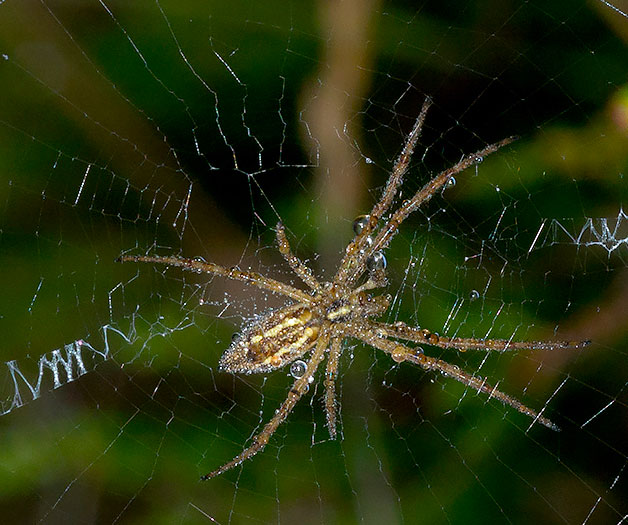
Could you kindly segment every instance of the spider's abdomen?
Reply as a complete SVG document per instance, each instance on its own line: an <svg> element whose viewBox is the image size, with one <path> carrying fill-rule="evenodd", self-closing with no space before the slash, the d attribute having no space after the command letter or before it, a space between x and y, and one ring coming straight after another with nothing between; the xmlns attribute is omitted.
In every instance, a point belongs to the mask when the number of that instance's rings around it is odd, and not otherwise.
<svg viewBox="0 0 628 525"><path fill-rule="evenodd" d="M319 324L308 307L302 304L296 304L268 313L245 329L242 334L238 336L222 356L219 363L219 370L234 373L267 373L283 366L299 357L312 348L317 339L319 331Z"/></svg>

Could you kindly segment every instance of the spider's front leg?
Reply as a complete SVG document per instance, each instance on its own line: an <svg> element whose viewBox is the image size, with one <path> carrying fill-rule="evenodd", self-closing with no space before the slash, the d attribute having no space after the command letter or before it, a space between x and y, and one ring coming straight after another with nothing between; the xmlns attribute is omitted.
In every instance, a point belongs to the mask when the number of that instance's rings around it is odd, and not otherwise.
<svg viewBox="0 0 628 525"><path fill-rule="evenodd" d="M489 145L475 153L466 155L458 163L435 176L409 199L404 200L400 207L394 212L366 249L358 257L358 262L347 275L346 282L352 283L359 275L365 261L373 254L385 249L398 231L400 226L407 217L426 203L444 187L451 178L472 166L480 162L487 156L497 151L517 139L513 136Z"/></svg>
<svg viewBox="0 0 628 525"><path fill-rule="evenodd" d="M201 481L213 478L239 465L244 461L254 456L263 449L280 424L284 422L296 404L307 390L314 374L324 356L330 337L329 323L325 323L322 327L321 334L317 341L315 349L307 365L305 373L300 378L296 379L285 400L272 418L258 435L253 438L253 443L241 453L231 460L219 468L201 477Z"/></svg>
<svg viewBox="0 0 628 525"><path fill-rule="evenodd" d="M353 264L357 262L356 258L359 253L367 249L371 241L370 236L377 226L379 221L388 210L397 194L402 183L421 132L429 109L432 104L431 98L427 97L411 131L407 137L402 151L397 159L381 196L368 215L363 216L364 222L359 225L359 231L356 229L356 236L347 247L335 278L335 282L342 283L346 282ZM363 269L362 262L359 269L360 274Z"/></svg>

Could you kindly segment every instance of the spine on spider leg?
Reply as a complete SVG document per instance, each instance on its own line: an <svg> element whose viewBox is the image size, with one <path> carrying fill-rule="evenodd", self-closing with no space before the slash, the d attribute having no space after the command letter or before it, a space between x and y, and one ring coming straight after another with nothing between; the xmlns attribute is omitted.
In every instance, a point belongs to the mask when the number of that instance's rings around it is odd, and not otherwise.
<svg viewBox="0 0 628 525"><path fill-rule="evenodd" d="M467 339L463 338L448 338L438 337L439 341L435 345L440 347L456 349L461 351L472 350L488 350L502 352L517 350L549 350L572 349L581 349L591 344L591 340L575 341L522 341L500 340Z"/></svg>
<svg viewBox="0 0 628 525"><path fill-rule="evenodd" d="M336 398L335 383L337 376L338 365L341 352L342 339L338 337L332 339L330 346L330 354L328 358L324 381L325 391L325 401L326 421L331 440L337 438L337 413Z"/></svg>
<svg viewBox="0 0 628 525"><path fill-rule="evenodd" d="M329 322L322 326L323 335L318 339L316 348L307 365L305 373L295 381L285 400L270 421L266 424L261 432L255 436L252 444L236 457L219 468L201 477L201 481L212 479L237 466L246 460L254 456L263 449L279 426L284 422L296 404L307 390L315 372L324 357L329 340Z"/></svg>
<svg viewBox="0 0 628 525"><path fill-rule="evenodd" d="M286 236L283 224L279 222L276 227L276 235L278 248L281 255L293 271L309 287L314 290L320 290L320 284L314 276L312 271L306 264L293 254Z"/></svg>
<svg viewBox="0 0 628 525"><path fill-rule="evenodd" d="M301 393L294 388L289 392L288 397L281 406L273 419L266 424L261 432L253 438L253 443L245 450L230 461L210 473L201 476L200 481L206 481L216 477L239 465L263 450L268 442L271 436L277 428L287 417L301 397Z"/></svg>
<svg viewBox="0 0 628 525"><path fill-rule="evenodd" d="M163 264L167 266L178 267L190 271L201 273L211 273L229 277L233 270L230 270L214 263L209 263L199 259L192 259L173 256L148 256L150 255L138 256L124 255L118 257L115 262L138 262L159 264Z"/></svg>
<svg viewBox="0 0 628 525"><path fill-rule="evenodd" d="M490 398L494 398L524 414L530 417L535 421L555 431L560 431L559 427L550 420L522 403L515 398L508 395L489 384L486 379L480 376L475 376L466 372L458 367L436 358L424 354L418 349L409 348L394 341L377 336L374 332L365 327L355 327L346 323L345 328L347 333L389 354L394 361L400 363L407 361L415 364L426 370L437 371L443 375L463 383L477 391L487 394Z"/></svg>
<svg viewBox="0 0 628 525"><path fill-rule="evenodd" d="M329 378L324 381L325 391L325 400L326 422L330 436L330 439L335 440L337 436L336 408L335 393L335 378L331 379Z"/></svg>
<svg viewBox="0 0 628 525"><path fill-rule="evenodd" d="M472 375L462 370L458 367L421 353L414 353L410 352L405 356L405 360L412 362L428 370L435 370L447 377L458 380L479 392L487 394L489 398L494 398L524 414L541 424L554 431L561 431L558 426L535 410L528 407L515 398L499 390L495 387L490 385L484 377Z"/></svg>
<svg viewBox="0 0 628 525"><path fill-rule="evenodd" d="M378 221L389 207L394 197L397 193L403 181L403 177L407 171L412 156L423 127L428 111L432 104L432 98L426 97L419 115L416 120L414 125L406 140L405 144L402 151L394 165L393 169L380 200L373 209L369 217L375 217Z"/></svg>
<svg viewBox="0 0 628 525"><path fill-rule="evenodd" d="M347 247L336 276L336 280L341 283L346 282L347 272L351 269L350 265L355 255L367 247L371 234L375 229L380 219L389 209L402 183L421 132L429 109L432 104L432 99L428 96L425 100L413 127L406 140L403 148L393 167L383 192L379 200L368 215L364 216L365 222L361 230Z"/></svg>
<svg viewBox="0 0 628 525"><path fill-rule="evenodd" d="M404 201L401 205L392 215L387 223L378 233L369 248L359 253L357 262L352 269L347 271L346 282L352 283L357 277L357 270L362 267L363 262L375 252L386 248L398 231L400 226L406 218L434 196L438 191L444 187L453 176L482 161L486 156L495 152L516 140L516 136L511 136L490 145L474 153L467 155L458 163L435 176L412 197Z"/></svg>
<svg viewBox="0 0 628 525"><path fill-rule="evenodd" d="M310 303L312 299L310 295L289 285L282 283L271 278L266 277L256 272L239 270L238 268L227 268L217 264L199 259L193 259L170 256L137 256L125 255L117 258L116 262L137 262L160 264L198 273L204 273L218 275L231 279L255 285L268 291L284 295L301 302Z"/></svg>
<svg viewBox="0 0 628 525"><path fill-rule="evenodd" d="M469 350L485 350L502 352L516 350L545 350L578 349L584 348L590 344L590 340L576 341L516 341L505 339L486 339L466 338L441 336L429 330L416 327L409 326L402 322L391 324L377 323L378 328L393 337L427 345L435 346L446 349L454 349L463 352Z"/></svg>
<svg viewBox="0 0 628 525"><path fill-rule="evenodd" d="M261 434L254 438L254 443L240 454L230 461L219 468L205 475L201 476L200 481L205 481L214 478L239 465L251 457L252 457L263 450L268 441L268 437Z"/></svg>

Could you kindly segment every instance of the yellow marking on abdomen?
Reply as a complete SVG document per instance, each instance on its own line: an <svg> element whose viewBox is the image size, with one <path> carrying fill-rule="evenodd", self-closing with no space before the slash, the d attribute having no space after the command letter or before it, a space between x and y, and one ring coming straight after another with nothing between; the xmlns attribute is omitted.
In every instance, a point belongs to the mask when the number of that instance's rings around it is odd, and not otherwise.
<svg viewBox="0 0 628 525"><path fill-rule="evenodd" d="M276 363L277 359L287 353L297 351L310 341L318 336L318 327L307 327L299 338L294 342L286 345L264 360L263 364L270 364L273 366L279 366L280 363Z"/></svg>
<svg viewBox="0 0 628 525"><path fill-rule="evenodd" d="M279 323L263 333L261 337L271 338L277 336L280 332L286 328L297 325L302 325L304 322L300 315L299 317L290 317Z"/></svg>

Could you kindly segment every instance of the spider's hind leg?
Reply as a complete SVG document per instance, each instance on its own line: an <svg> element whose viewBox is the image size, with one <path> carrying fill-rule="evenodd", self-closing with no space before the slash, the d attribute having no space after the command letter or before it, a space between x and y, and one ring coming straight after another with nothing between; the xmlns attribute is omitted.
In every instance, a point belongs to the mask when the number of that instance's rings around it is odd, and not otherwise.
<svg viewBox="0 0 628 525"><path fill-rule="evenodd" d="M326 368L324 386L325 384L325 402L326 420L331 439L336 439L337 435L337 408L335 390L335 381L337 377L339 361L341 350L342 339L339 336L331 340L330 355L329 355Z"/></svg>
<svg viewBox="0 0 628 525"><path fill-rule="evenodd" d="M446 349L455 349L463 352L469 350L481 350L501 352L521 350L547 350L580 349L589 345L591 341L587 340L529 341L517 341L509 339L495 339L450 337L442 336L428 330L409 326L402 322L391 324L374 322L375 327L392 337Z"/></svg>
<svg viewBox="0 0 628 525"><path fill-rule="evenodd" d="M458 381L481 393L485 394L492 398L496 399L533 419L533 420L555 431L560 431L559 427L540 413L543 411L537 411L525 405L517 399L501 391L487 382L486 378L468 373L456 366L439 359L423 354L420 349L415 349L402 345L396 341L387 339L378 335L368 324L361 327L345 324L344 328L348 334L389 354L393 360L399 363L406 361L416 364L426 370L439 372L444 376ZM378 325L371 325L376 329Z"/></svg>
<svg viewBox="0 0 628 525"><path fill-rule="evenodd" d="M307 392L311 379L323 358L329 341L329 335L319 337L315 349L307 365L305 373L295 381L286 398L274 415L264 427L262 431L253 438L253 443L230 461L226 463L217 469L201 477L201 482L215 477L239 465L246 460L254 456L264 448L280 424L284 422L302 396Z"/></svg>

